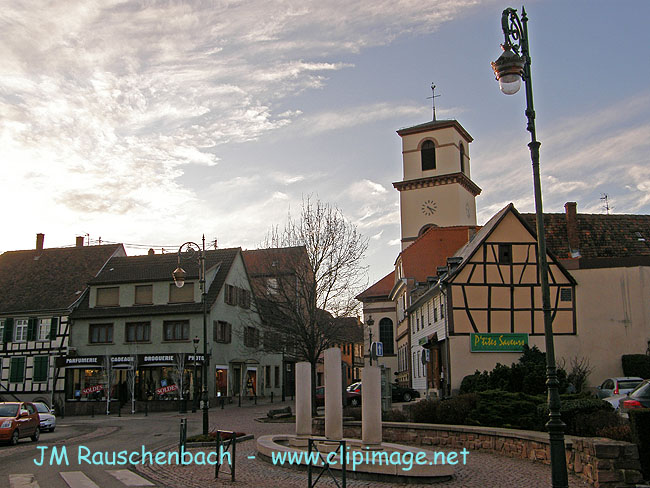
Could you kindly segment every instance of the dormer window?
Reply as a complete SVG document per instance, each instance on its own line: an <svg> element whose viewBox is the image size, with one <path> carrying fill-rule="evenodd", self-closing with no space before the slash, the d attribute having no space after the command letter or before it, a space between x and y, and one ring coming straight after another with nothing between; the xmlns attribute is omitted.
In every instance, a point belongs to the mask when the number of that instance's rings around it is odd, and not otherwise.
<svg viewBox="0 0 650 488"><path fill-rule="evenodd" d="M436 161L435 146L434 142L430 140L427 140L422 143L421 150L421 159L422 171L432 170L436 170Z"/></svg>

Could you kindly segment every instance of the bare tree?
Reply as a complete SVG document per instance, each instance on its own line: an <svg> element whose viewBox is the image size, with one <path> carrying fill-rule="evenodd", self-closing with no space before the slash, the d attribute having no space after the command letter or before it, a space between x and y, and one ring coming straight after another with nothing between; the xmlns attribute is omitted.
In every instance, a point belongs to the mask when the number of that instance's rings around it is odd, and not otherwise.
<svg viewBox="0 0 650 488"><path fill-rule="evenodd" d="M111 356L107 351L104 357L103 374L104 372L104 388L106 392L106 415L110 415L111 390L114 383L116 374L111 360Z"/></svg>
<svg viewBox="0 0 650 488"><path fill-rule="evenodd" d="M245 252L245 257L253 282L257 305L266 327L265 338L262 344L265 349L277 352L291 349L296 359L310 362L312 366L312 383L315 389L316 364L325 349L340 341L343 336L346 322L337 320L338 317L357 315L358 303L353 297L367 285L366 270L362 262L369 242L357 230L355 225L346 219L338 208L308 197L303 200L299 218L293 218L290 213L284 228L274 227L268 235L263 249Z"/></svg>
<svg viewBox="0 0 650 488"><path fill-rule="evenodd" d="M129 366L127 372L127 384L131 400L131 414L135 414L135 391L136 387L137 367L137 347L135 351L136 352L132 352L129 357Z"/></svg>
<svg viewBox="0 0 650 488"><path fill-rule="evenodd" d="M184 389L185 363L185 353L176 353L174 357L175 359L175 368L173 373L173 377L174 383L178 386L179 392L179 399L183 401Z"/></svg>

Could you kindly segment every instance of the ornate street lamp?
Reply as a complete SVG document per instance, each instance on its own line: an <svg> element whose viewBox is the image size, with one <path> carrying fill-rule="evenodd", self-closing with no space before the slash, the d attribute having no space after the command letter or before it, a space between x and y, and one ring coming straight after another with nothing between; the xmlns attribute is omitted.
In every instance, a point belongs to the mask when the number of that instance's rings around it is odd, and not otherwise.
<svg viewBox="0 0 650 488"><path fill-rule="evenodd" d="M177 267L172 274L175 285L179 288L183 287L187 274L181 267L181 259L191 260L197 258L199 266L199 280L202 297L203 331L203 351L202 374L202 393L201 397L203 416L203 435L208 435L209 415L208 410L209 406L207 378L207 362L208 357L207 352L207 293L205 279L205 238L203 235L202 240L202 246L190 241L185 243L180 246L177 254Z"/></svg>
<svg viewBox="0 0 650 488"><path fill-rule="evenodd" d="M368 327L369 339L369 365L372 366L373 349L372 348L372 327L374 324L374 320L372 319L372 315L370 315L366 321L367 329Z"/></svg>
<svg viewBox="0 0 650 488"><path fill-rule="evenodd" d="M528 19L523 6L521 20L516 9L510 8L505 9L502 14L502 25L505 41L501 46L504 52L497 61L491 63L502 92L510 95L518 92L522 78L526 88L526 104L527 129L531 135L531 141L528 145L531 154L536 215L538 263L539 275L541 287L546 349L549 420L546 425L549 432L552 475L552 487L557 488L568 488L568 478L566 464L564 434L565 424L561 421L559 387L555 358L547 259L539 163L539 143L536 138L531 71L527 24Z"/></svg>
<svg viewBox="0 0 650 488"><path fill-rule="evenodd" d="M193 396L192 409L192 413L195 413L197 408L197 365L196 360L198 344L200 340L198 336L193 337L194 355L194 360L193 383Z"/></svg>

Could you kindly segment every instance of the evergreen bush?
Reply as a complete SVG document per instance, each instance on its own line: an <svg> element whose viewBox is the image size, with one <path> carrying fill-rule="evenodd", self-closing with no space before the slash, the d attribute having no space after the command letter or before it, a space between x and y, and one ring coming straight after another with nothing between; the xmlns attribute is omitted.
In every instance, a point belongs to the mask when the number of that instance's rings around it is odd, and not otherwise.
<svg viewBox="0 0 650 488"><path fill-rule="evenodd" d="M644 476L644 480L650 480L650 409L640 409L638 410L631 410L629 414L632 436L638 447L639 453L639 458Z"/></svg>
<svg viewBox="0 0 650 488"><path fill-rule="evenodd" d="M640 377L644 379L650 378L650 356L641 354L622 355L622 367L625 376Z"/></svg>

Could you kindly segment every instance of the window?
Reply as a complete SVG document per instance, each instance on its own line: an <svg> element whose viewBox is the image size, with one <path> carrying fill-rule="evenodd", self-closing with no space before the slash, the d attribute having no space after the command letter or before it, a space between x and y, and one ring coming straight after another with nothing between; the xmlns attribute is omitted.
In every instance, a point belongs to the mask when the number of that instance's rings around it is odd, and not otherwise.
<svg viewBox="0 0 650 488"><path fill-rule="evenodd" d="M48 378L49 360L49 356L34 356L33 373L33 382L45 382Z"/></svg>
<svg viewBox="0 0 650 488"><path fill-rule="evenodd" d="M570 288L561 288L560 293L560 300L563 302L568 302L572 301L572 289Z"/></svg>
<svg viewBox="0 0 650 488"><path fill-rule="evenodd" d="M126 324L126 334L125 342L150 342L150 322L131 322Z"/></svg>
<svg viewBox="0 0 650 488"><path fill-rule="evenodd" d="M436 305L434 303L433 313L434 311L434 322L437 322L438 320L438 310Z"/></svg>
<svg viewBox="0 0 650 488"><path fill-rule="evenodd" d="M111 287L107 288L97 288L96 307L113 306L119 306L119 287Z"/></svg>
<svg viewBox="0 0 650 488"><path fill-rule="evenodd" d="M498 244L498 255L499 253L498 260L499 264L512 264L512 244Z"/></svg>
<svg viewBox="0 0 650 488"><path fill-rule="evenodd" d="M267 293L273 295L277 295L279 290L278 286L278 282L277 278L267 278L266 283Z"/></svg>
<svg viewBox="0 0 650 488"><path fill-rule="evenodd" d="M248 309L250 308L251 300L251 294L249 290L238 288L238 304L241 308Z"/></svg>
<svg viewBox="0 0 650 488"><path fill-rule="evenodd" d="M213 324L214 329L213 333L214 341L222 343L231 343L231 324L227 322L221 321L214 321Z"/></svg>
<svg viewBox="0 0 650 488"><path fill-rule="evenodd" d="M23 342L27 341L28 329L28 319L16 319L14 326L14 342Z"/></svg>
<svg viewBox="0 0 650 488"><path fill-rule="evenodd" d="M134 302L136 305L149 304L153 304L152 293L152 285L135 285L135 297Z"/></svg>
<svg viewBox="0 0 650 488"><path fill-rule="evenodd" d="M190 282L191 283L186 282L182 288L178 288L174 283L170 284L169 293L169 303L189 303L194 302L194 283Z"/></svg>
<svg viewBox="0 0 650 488"><path fill-rule="evenodd" d="M89 341L91 344L98 343L113 343L113 323L110 324L91 324L89 327Z"/></svg>
<svg viewBox="0 0 650 488"><path fill-rule="evenodd" d="M3 343L4 341L5 319L0 319L0 343Z"/></svg>
<svg viewBox="0 0 650 488"><path fill-rule="evenodd" d="M274 371L274 384L276 388L281 386L280 383L280 368L279 366L275 366Z"/></svg>
<svg viewBox="0 0 650 488"><path fill-rule="evenodd" d="M379 326L380 340L383 344L383 351L385 355L390 355L394 354L393 333L393 323L391 319L385 317L380 320Z"/></svg>
<svg viewBox="0 0 650 488"><path fill-rule="evenodd" d="M265 383L267 387L271 387L271 366L266 366L265 369Z"/></svg>
<svg viewBox="0 0 650 488"><path fill-rule="evenodd" d="M50 318L43 318L38 320L38 326L37 341L45 341L49 340L50 336L52 321Z"/></svg>
<svg viewBox="0 0 650 488"><path fill-rule="evenodd" d="M225 287L224 296L224 300L226 304L232 305L236 305L237 303L237 288L232 285L226 284Z"/></svg>
<svg viewBox="0 0 650 488"><path fill-rule="evenodd" d="M430 140L427 140L422 143L421 150L421 165L423 171L436 169L436 161L435 146L434 142Z"/></svg>
<svg viewBox="0 0 650 488"><path fill-rule="evenodd" d="M444 304L441 300L440 309L440 315L441 319L444 319L445 315L444 314Z"/></svg>
<svg viewBox="0 0 650 488"><path fill-rule="evenodd" d="M189 339L189 321L185 320L186 321L165 321L163 324L163 341L184 341Z"/></svg>
<svg viewBox="0 0 650 488"><path fill-rule="evenodd" d="M244 332L244 345L247 347L258 347L259 343L259 332L256 328L252 327L245 327Z"/></svg>
<svg viewBox="0 0 650 488"><path fill-rule="evenodd" d="M12 357L10 363L10 370L9 381L15 383L20 383L24 381L25 375L25 357Z"/></svg>
<svg viewBox="0 0 650 488"><path fill-rule="evenodd" d="M460 170L463 174L465 171L465 150L464 146L461 141L459 144L460 160Z"/></svg>

